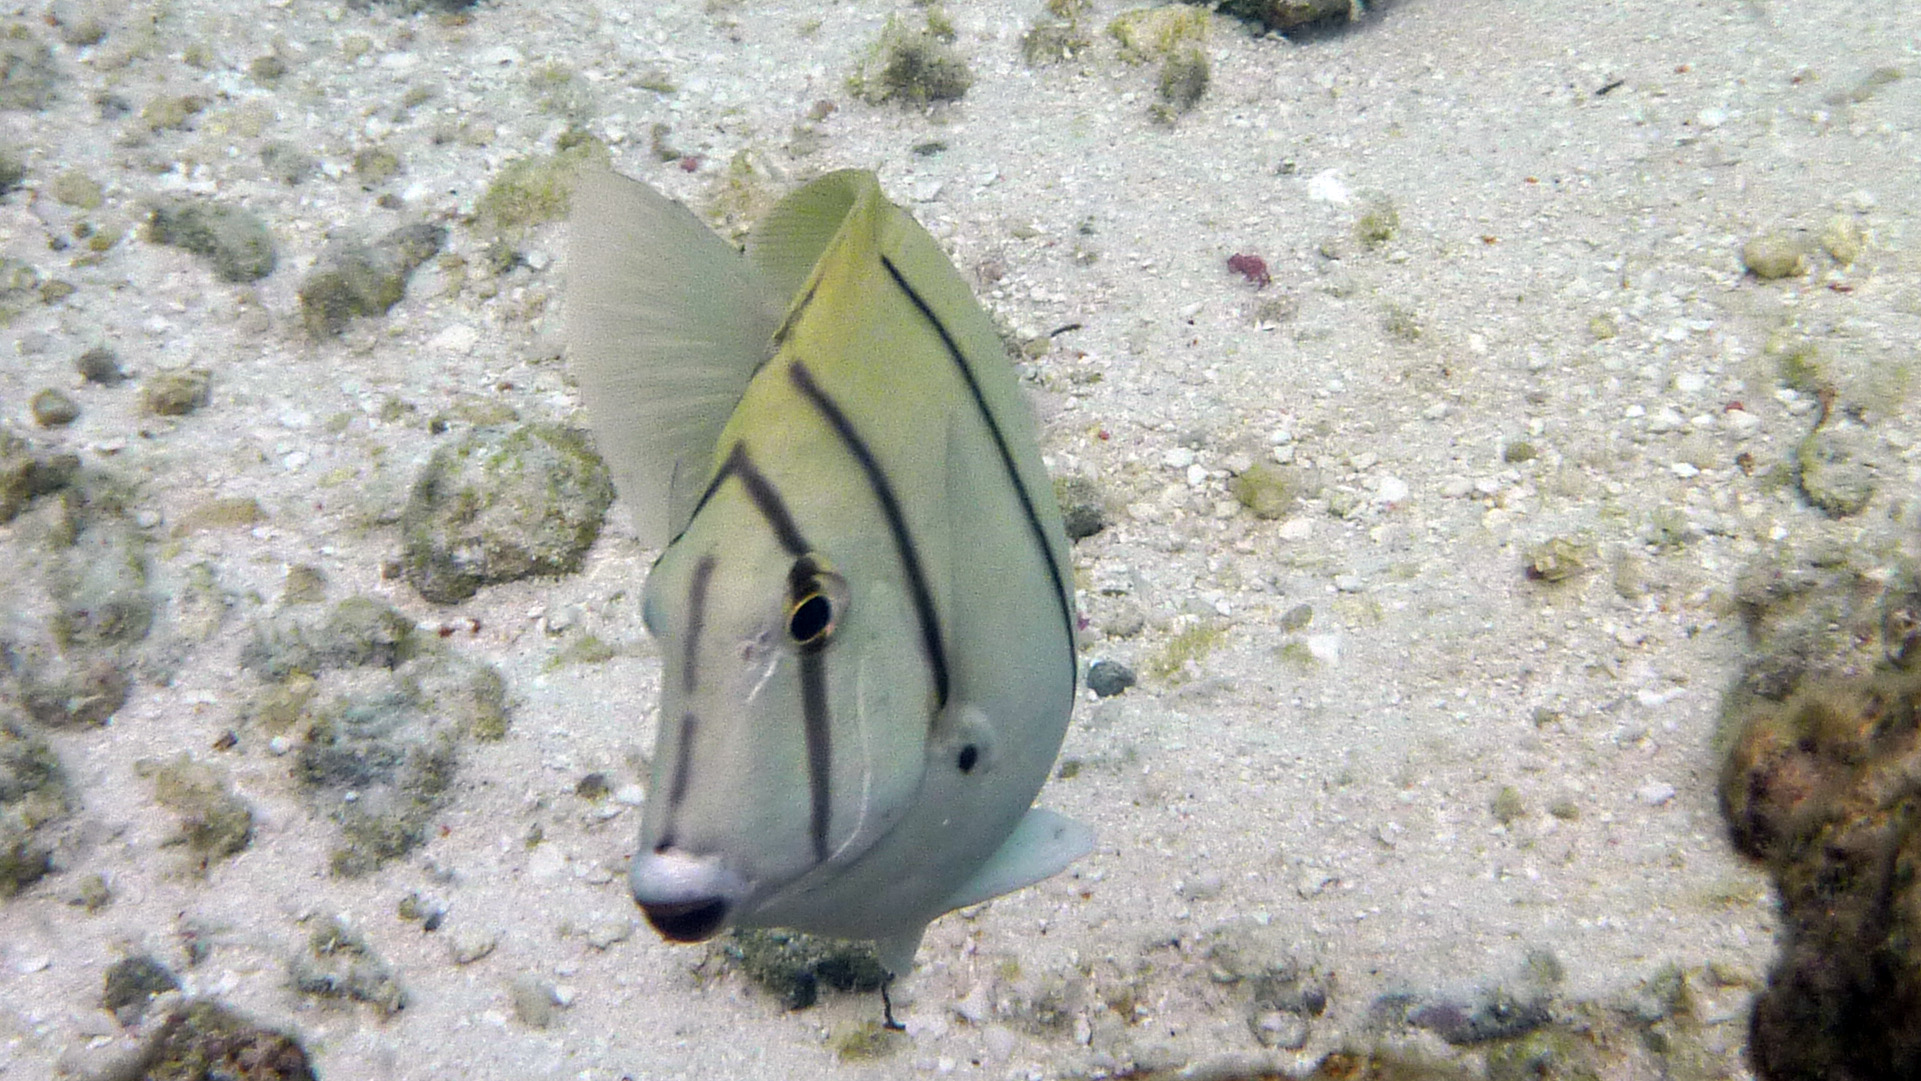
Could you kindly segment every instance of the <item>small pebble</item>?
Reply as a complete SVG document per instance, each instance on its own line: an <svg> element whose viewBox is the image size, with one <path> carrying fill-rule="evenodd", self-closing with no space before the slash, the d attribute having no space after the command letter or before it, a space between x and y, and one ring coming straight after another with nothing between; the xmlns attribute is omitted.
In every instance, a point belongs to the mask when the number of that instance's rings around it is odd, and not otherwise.
<svg viewBox="0 0 1921 1081"><path fill-rule="evenodd" d="M1097 660L1090 665L1086 678L1086 686L1099 697L1111 697L1120 694L1137 682L1137 676L1131 668L1120 663L1108 660Z"/></svg>
<svg viewBox="0 0 1921 1081"><path fill-rule="evenodd" d="M463 965L470 964L487 956L496 950L499 939L497 934L491 931L476 929L467 929L455 934L449 941L449 951L454 963Z"/></svg>
<svg viewBox="0 0 1921 1081"><path fill-rule="evenodd" d="M511 989L511 997L516 1017L524 1024L531 1028L544 1029L552 1024L558 1006L552 986L545 981L530 975L524 975L514 980Z"/></svg>
<svg viewBox="0 0 1921 1081"><path fill-rule="evenodd" d="M124 381L129 377L120 365L116 352L104 346L96 346L83 353L76 359L75 366L77 371L87 382L107 386L114 386Z"/></svg>
<svg viewBox="0 0 1921 1081"><path fill-rule="evenodd" d="M1744 243L1741 255L1744 266L1759 279L1771 280L1797 276L1806 273L1808 267L1806 258L1790 236L1776 231L1753 238Z"/></svg>
<svg viewBox="0 0 1921 1081"><path fill-rule="evenodd" d="M147 382L142 391L143 404L150 413L163 416L184 416L197 410L209 401L211 373L203 369L184 370L160 373Z"/></svg>
<svg viewBox="0 0 1921 1081"><path fill-rule="evenodd" d="M1223 888L1223 880L1221 875L1214 871L1205 871L1182 883L1178 891L1181 896L1190 900L1210 899L1219 895Z"/></svg>
<svg viewBox="0 0 1921 1081"><path fill-rule="evenodd" d="M632 934L634 929L631 921L624 919L602 919L594 922L585 929L583 936L590 946L599 950L604 950L619 942L627 940Z"/></svg>
<svg viewBox="0 0 1921 1081"><path fill-rule="evenodd" d="M1828 220L1820 235L1820 241L1824 250L1838 263L1844 266L1850 265L1861 255L1865 242L1862 230L1850 217L1836 215Z"/></svg>
<svg viewBox="0 0 1921 1081"><path fill-rule="evenodd" d="M1271 1010L1259 1014L1252 1019L1252 1026L1256 1037L1263 1046L1292 1050L1298 1050L1306 1045L1309 1034L1309 1022L1299 1014L1280 1010Z"/></svg>
<svg viewBox="0 0 1921 1081"><path fill-rule="evenodd" d="M44 388L36 393L31 400L30 409L35 422L42 427L61 427L71 423L78 417L79 407L71 397L56 388Z"/></svg>

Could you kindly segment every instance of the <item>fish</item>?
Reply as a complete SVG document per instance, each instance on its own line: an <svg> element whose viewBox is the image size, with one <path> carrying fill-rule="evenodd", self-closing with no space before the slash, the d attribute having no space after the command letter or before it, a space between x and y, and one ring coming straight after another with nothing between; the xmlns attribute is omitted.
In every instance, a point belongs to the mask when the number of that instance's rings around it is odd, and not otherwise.
<svg viewBox="0 0 1921 1081"><path fill-rule="evenodd" d="M683 207L644 183L607 170L582 173L570 209L565 344L590 426L643 544L661 549L640 592L641 615L663 662L656 740L629 887L649 923L668 942L701 942L731 928L779 928L873 943L889 977L908 974L928 924L943 914L1046 880L1095 847L1090 827L1033 804L1057 757L1078 689L1077 621L1068 542L1028 408L995 328L937 241L860 169L817 177L780 200L735 248Z"/></svg>

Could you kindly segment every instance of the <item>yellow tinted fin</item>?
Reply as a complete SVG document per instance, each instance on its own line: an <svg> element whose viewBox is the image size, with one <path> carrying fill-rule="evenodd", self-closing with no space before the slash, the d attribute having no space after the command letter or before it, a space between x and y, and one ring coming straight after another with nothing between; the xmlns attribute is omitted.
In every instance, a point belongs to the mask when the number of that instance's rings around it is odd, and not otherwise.
<svg viewBox="0 0 1921 1081"><path fill-rule="evenodd" d="M716 440L752 375L769 354L771 338L790 297L771 288L757 269L686 209L640 182L606 172L585 172L578 178L570 221L566 342L599 446L632 513L642 544L662 547L682 530L712 470Z"/></svg>
<svg viewBox="0 0 1921 1081"><path fill-rule="evenodd" d="M877 199L882 197L873 173L862 170L844 170L824 175L785 197L753 228L746 243L747 256L783 300L794 300L812 275L817 263L841 228L854 204L862 198Z"/></svg>

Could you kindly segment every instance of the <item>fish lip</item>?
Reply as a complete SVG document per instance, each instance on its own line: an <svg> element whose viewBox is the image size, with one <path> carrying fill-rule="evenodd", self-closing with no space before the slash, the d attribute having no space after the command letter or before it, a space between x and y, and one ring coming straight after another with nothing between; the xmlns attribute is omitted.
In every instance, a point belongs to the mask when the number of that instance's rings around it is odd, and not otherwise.
<svg viewBox="0 0 1921 1081"><path fill-rule="evenodd" d="M673 846L656 849L634 860L628 881L635 900L654 929L669 941L685 943L704 941L721 932L748 892L747 883L718 857L698 855Z"/></svg>
<svg viewBox="0 0 1921 1081"><path fill-rule="evenodd" d="M692 943L704 941L713 937L724 927L732 907L725 899L705 898L683 902L655 903L640 902L640 906L648 922L664 938L671 942Z"/></svg>

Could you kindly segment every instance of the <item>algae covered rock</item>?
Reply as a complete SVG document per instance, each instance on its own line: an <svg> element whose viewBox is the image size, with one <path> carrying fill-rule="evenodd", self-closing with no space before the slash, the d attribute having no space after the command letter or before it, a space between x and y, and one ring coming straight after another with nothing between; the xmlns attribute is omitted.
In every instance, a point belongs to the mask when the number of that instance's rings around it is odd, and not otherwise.
<svg viewBox="0 0 1921 1081"><path fill-rule="evenodd" d="M454 724L427 712L401 686L391 686L337 699L313 712L295 760L295 777L311 794L317 806L340 825L342 843L329 858L332 872L343 876L363 875L423 844L432 816L444 805L458 766L458 730Z"/></svg>
<svg viewBox="0 0 1921 1081"><path fill-rule="evenodd" d="M254 717L271 730L299 725L303 734L294 756L293 775L317 810L340 826L340 842L330 856L330 869L341 876L363 875L425 843L433 817L445 806L458 770L461 750L467 739L501 739L509 726L505 685L493 667L463 658L437 646L389 671L377 664L330 673L318 681L297 670L253 706Z"/></svg>
<svg viewBox="0 0 1921 1081"><path fill-rule="evenodd" d="M858 98L875 103L894 101L916 106L960 100L972 86L975 78L964 57L953 47L954 30L930 12L926 27L913 29L891 16L859 67L849 80L850 89Z"/></svg>
<svg viewBox="0 0 1921 1081"><path fill-rule="evenodd" d="M1832 518L1848 517L1860 513L1872 498L1877 488L1879 469L1873 455L1874 443L1872 435L1866 425L1837 414L1829 416L1804 438L1795 451L1796 476L1799 487L1810 503Z"/></svg>
<svg viewBox="0 0 1921 1081"><path fill-rule="evenodd" d="M158 416L184 416L192 413L209 403L211 387L211 372L200 367L182 370L157 373L142 386L142 404L147 411Z"/></svg>
<svg viewBox="0 0 1921 1081"><path fill-rule="evenodd" d="M1799 276L1807 273L1809 267L1805 252L1792 236L1782 232L1772 232L1754 236L1744 243L1741 253L1742 265L1758 279L1773 280Z"/></svg>
<svg viewBox="0 0 1921 1081"><path fill-rule="evenodd" d="M435 452L416 480L401 519L406 579L429 601L455 604L474 595L483 584L573 572L597 537L614 492L607 469L579 429L538 423L511 427L477 428Z"/></svg>
<svg viewBox="0 0 1921 1081"><path fill-rule="evenodd" d="M749 979L781 1000L786 1009L802 1009L816 1004L822 984L839 991L873 992L880 989L886 981L886 972L871 945L825 938L783 929L737 929L715 950L738 966Z"/></svg>
<svg viewBox="0 0 1921 1081"><path fill-rule="evenodd" d="M341 840L329 857L332 872L349 876L365 874L425 843L433 817L447 802L465 740L502 738L509 724L506 684L491 665L466 659L434 638L418 635L410 618L374 598L355 595L322 612L307 604L286 608L264 621L241 656L243 666L270 681L241 711L243 720L277 736L296 729L292 773L317 812L338 824Z"/></svg>
<svg viewBox="0 0 1921 1081"><path fill-rule="evenodd" d="M1119 43L1121 58L1130 63L1157 63L1160 67L1156 88L1161 102L1152 108L1151 116L1165 123L1192 109L1205 93L1212 71L1205 44L1209 28L1209 13L1196 7L1182 4L1166 4L1158 6L1130 9L1119 14L1108 24L1108 34Z"/></svg>
<svg viewBox="0 0 1921 1081"><path fill-rule="evenodd" d="M1080 476L1067 476L1055 480L1055 494L1061 510L1067 535L1072 542L1100 533L1108 524L1105 500L1099 486L1091 479Z"/></svg>
<svg viewBox="0 0 1921 1081"><path fill-rule="evenodd" d="M149 955L141 954L124 958L108 968L103 977L102 1006L117 1015L123 1025L137 1023L154 996L180 988L179 980L166 965Z"/></svg>
<svg viewBox="0 0 1921 1081"><path fill-rule="evenodd" d="M33 499L62 490L71 482L79 468L79 458L74 455L40 451L27 441L0 429L0 525L12 521Z"/></svg>
<svg viewBox="0 0 1921 1081"><path fill-rule="evenodd" d="M403 298L412 272L442 249L446 234L444 227L424 222L392 230L370 245L351 240L336 241L328 247L299 288L302 321L310 333L319 338L339 334L353 318L383 315Z"/></svg>
<svg viewBox="0 0 1921 1081"><path fill-rule="evenodd" d="M52 871L51 827L71 809L64 773L52 748L19 719L0 715L0 900L11 897Z"/></svg>
<svg viewBox="0 0 1921 1081"><path fill-rule="evenodd" d="M1318 24L1352 20L1361 10L1358 0L1223 0L1217 6L1221 12L1250 22L1266 30L1281 32L1306 28ZM1196 3L1200 0L1185 0L1189 3Z"/></svg>
<svg viewBox="0 0 1921 1081"><path fill-rule="evenodd" d="M1736 601L1758 652L1725 699L1717 745L1727 750L1719 781L1720 802L1735 848L1766 867L1780 898L1782 950L1752 1013L1749 1054L1757 1073L1770 1081L1921 1076L1921 891L1921 703L1921 671L1915 667L1915 633L1921 622L1921 577L1913 566L1857 568L1854 549L1823 549L1804 561L1774 561L1744 573Z"/></svg>
<svg viewBox="0 0 1921 1081"><path fill-rule="evenodd" d="M1229 489L1236 499L1257 518L1270 520L1282 518L1293 508L1296 498L1302 493L1303 483L1297 470L1257 463L1235 476L1229 483Z"/></svg>
<svg viewBox="0 0 1921 1081"><path fill-rule="evenodd" d="M179 815L179 833L172 841L187 848L190 870L203 873L215 862L243 851L252 842L254 817L248 804L232 792L220 770L183 754L168 762L137 762L136 769L152 777L157 802Z"/></svg>
<svg viewBox="0 0 1921 1081"><path fill-rule="evenodd" d="M582 168L610 168L611 154L605 142L573 130L560 136L553 154L518 158L503 165L476 203L476 226L482 233L511 246L535 226L564 218L569 211L575 179Z"/></svg>
<svg viewBox="0 0 1921 1081"><path fill-rule="evenodd" d="M370 1003L389 1015L405 1007L407 996L388 966L362 937L337 918L321 922L309 936L307 953L292 962L291 973L296 990L312 996Z"/></svg>
<svg viewBox="0 0 1921 1081"><path fill-rule="evenodd" d="M56 388L46 387L36 392L30 401L30 412L36 424L44 428L63 427L71 423L79 417L79 406L70 395Z"/></svg>
<svg viewBox="0 0 1921 1081"><path fill-rule="evenodd" d="M372 597L356 596L344 599L321 615L308 610L282 610L257 626L254 640L241 652L241 666L255 670L269 680L282 681L295 673L314 675L328 670L368 666L392 669L420 652L413 621L393 608Z"/></svg>
<svg viewBox="0 0 1921 1081"><path fill-rule="evenodd" d="M274 270L278 253L271 233L261 218L242 208L205 200L178 200L155 205L150 212L147 237L156 243L179 247L210 260L220 280L242 284L264 278Z"/></svg>
<svg viewBox="0 0 1921 1081"><path fill-rule="evenodd" d="M56 607L51 624L54 638L63 651L131 645L145 639L154 622L156 600L150 591L144 537L125 520L109 519L87 526L75 539L72 548L64 553L50 587Z"/></svg>
<svg viewBox="0 0 1921 1081"><path fill-rule="evenodd" d="M133 666L156 619L158 600L149 585L145 537L125 513L130 490L102 473L60 470L60 488L23 506L11 525L18 544L7 574L0 576L0 700L11 701L39 723L52 726L104 724L127 698ZM29 492L41 489L48 462L34 463L21 487Z"/></svg>
<svg viewBox="0 0 1921 1081"><path fill-rule="evenodd" d="M59 75L50 46L35 36L23 25L17 23L0 28L0 110L39 110L52 99Z"/></svg>
<svg viewBox="0 0 1921 1081"><path fill-rule="evenodd" d="M1843 679L1810 681L1784 703L1755 701L1741 720L1721 777L1721 801L1737 849L1766 865L1779 893L1785 933L1782 951L1751 1017L1750 1056L1758 1073L1772 1081L1921 1077L1921 791L1912 780L1921 774L1921 673L1890 670Z"/></svg>
<svg viewBox="0 0 1921 1081"><path fill-rule="evenodd" d="M269 682L240 709L241 720L277 737L298 729L292 773L319 812L339 824L342 841L329 858L335 874L360 875L424 843L432 816L444 805L465 739L501 739L509 724L506 685L493 666L467 659L434 638L419 634L411 618L375 598L352 595L323 610L310 603L293 603L261 621L241 655L241 665Z"/></svg>
<svg viewBox="0 0 1921 1081"><path fill-rule="evenodd" d="M140 1081L315 1081L316 1076L309 1063L307 1053L296 1038L281 1031L256 1026L214 999L201 999L186 1003L170 1014L140 1057Z"/></svg>

